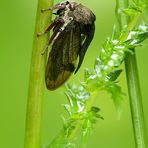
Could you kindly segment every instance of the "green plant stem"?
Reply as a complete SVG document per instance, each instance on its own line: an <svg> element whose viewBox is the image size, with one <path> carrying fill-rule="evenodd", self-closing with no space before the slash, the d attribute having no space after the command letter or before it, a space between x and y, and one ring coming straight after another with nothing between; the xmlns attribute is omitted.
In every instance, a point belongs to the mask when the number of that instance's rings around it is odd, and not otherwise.
<svg viewBox="0 0 148 148"><path fill-rule="evenodd" d="M41 131L41 119L42 105L43 99L44 85L45 87L44 80L44 75L46 60L46 55L48 54L41 55L42 48L43 50L45 46L46 45L49 34L44 35L41 37L37 37L37 32L41 32L42 31L49 25L51 18L51 12L41 13L41 9L51 7L53 2L52 0L38 0L38 5L36 19L35 29L33 45L32 55L30 71L29 90L28 91L27 110L26 119L25 140L24 147L27 148L40 148L41 144L40 143L41 139L40 135Z"/></svg>
<svg viewBox="0 0 148 148"><path fill-rule="evenodd" d="M125 66L126 72L127 82L129 94L130 104L132 120L134 133L135 142L136 148L145 148L148 146L147 144L146 131L144 121L144 117L143 110L141 93L140 88L138 74L136 59L136 55L134 49L133 50L134 54L132 55L129 53L126 54L125 62ZM123 29L124 25L126 25L128 24L127 30L129 31L133 29L137 24L137 19L138 21L139 14L135 15L133 18L129 18L127 17L126 19L122 16L118 14L118 17L121 18L117 20L121 21L118 23L121 24L121 28L119 28L119 32L120 31ZM128 33L126 35L126 33L122 35L120 39L122 42L127 39ZM122 8L127 8L127 7L129 4L128 0L127 0ZM117 5L118 9L122 9L118 7L120 5ZM140 1L137 1L137 5L139 2Z"/></svg>
<svg viewBox="0 0 148 148"><path fill-rule="evenodd" d="M134 135L135 140L136 148L146 148L148 147L147 142L146 131L144 121L144 115L143 111L142 100L140 88L138 76L138 72L137 68L136 57L134 53L133 55L129 53L127 54L126 55L125 62L126 72L128 88L130 101L131 114L132 118L133 125Z"/></svg>

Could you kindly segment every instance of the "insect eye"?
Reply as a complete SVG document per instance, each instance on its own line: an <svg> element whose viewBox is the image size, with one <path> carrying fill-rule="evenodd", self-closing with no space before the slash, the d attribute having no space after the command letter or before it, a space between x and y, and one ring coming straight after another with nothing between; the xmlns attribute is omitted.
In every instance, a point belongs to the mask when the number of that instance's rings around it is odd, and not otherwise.
<svg viewBox="0 0 148 148"><path fill-rule="evenodd" d="M61 2L60 4L61 6L65 5L65 3Z"/></svg>
<svg viewBox="0 0 148 148"><path fill-rule="evenodd" d="M61 2L60 5L62 6L70 4L69 3L69 1L65 1L67 2Z"/></svg>
<svg viewBox="0 0 148 148"><path fill-rule="evenodd" d="M69 3L69 1L66 1L66 5L70 4Z"/></svg>
<svg viewBox="0 0 148 148"><path fill-rule="evenodd" d="M70 22L72 19L73 21L73 17L69 17Z"/></svg>

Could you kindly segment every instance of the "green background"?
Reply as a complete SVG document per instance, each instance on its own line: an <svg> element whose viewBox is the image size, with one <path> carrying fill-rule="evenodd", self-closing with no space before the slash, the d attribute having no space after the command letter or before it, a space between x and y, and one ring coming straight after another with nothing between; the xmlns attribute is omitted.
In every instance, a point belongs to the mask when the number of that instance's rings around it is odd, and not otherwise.
<svg viewBox="0 0 148 148"><path fill-rule="evenodd" d="M0 148L23 148L24 135L25 123L26 105L28 86L29 72L31 57L34 29L36 8L37 4L37 0L23 0L25 1L15 0L11 1L1 0L0 5ZM104 121L99 121L97 125L95 125L94 131L89 141L87 148L110 148L133 148L135 147L134 143L132 126L130 112L129 101L127 95L124 97L121 117L118 119L113 103L109 95L103 92L97 97L95 104L101 108L101 113L105 119ZM93 68L94 59L97 57L102 44L111 33L115 18L114 11L115 5L115 1L111 0L90 0L86 1L82 0L84 4L93 10L97 17L96 24L96 30L95 37L87 53L83 64L78 73L70 78L69 82L73 83L74 82L78 83L83 77L83 71L85 67ZM42 126L42 143L47 144L57 135L62 126L62 121L61 116L64 111L62 105L67 101L63 93L63 87L53 92L47 91L45 88L45 94L43 107ZM145 121L148 129L148 98L147 100L148 92L147 88L148 82L148 62L147 58L148 52L148 39L144 45L137 50L137 57L140 80L141 88L142 92L145 117ZM122 85L123 91L127 94L125 71L120 78L120 84Z"/></svg>

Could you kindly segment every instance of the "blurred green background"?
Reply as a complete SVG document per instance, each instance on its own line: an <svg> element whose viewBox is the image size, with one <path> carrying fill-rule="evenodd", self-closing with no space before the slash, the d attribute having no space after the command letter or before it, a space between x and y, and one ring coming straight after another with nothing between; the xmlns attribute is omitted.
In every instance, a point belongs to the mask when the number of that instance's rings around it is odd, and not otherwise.
<svg viewBox="0 0 148 148"><path fill-rule="evenodd" d="M31 57L32 47L34 28L37 0L29 0L23 1L17 0L9 1L1 0L0 5L0 46L1 50L0 55L0 148L23 148L24 133L25 125L26 104L27 96L30 63ZM104 121L99 121L97 125L95 125L94 131L89 141L87 148L110 148L133 148L135 147L134 143L132 126L130 112L128 96L124 96L122 114L120 119L118 119L113 103L109 95L103 92L97 97L95 104L101 108L101 113L105 119ZM81 2L93 10L97 17L95 37L87 53L82 66L77 75L71 77L69 82L79 82L83 77L83 71L85 67L93 68L94 59L98 54L102 44L107 37L110 36L115 18L114 12L115 4L115 0L100 0L98 1L94 0L82 1ZM42 143L47 144L57 135L62 126L62 121L61 116L64 111L62 105L67 101L63 93L63 87L53 92L45 90L45 95L43 108L42 125ZM147 100L148 92L147 88L148 82L148 63L148 39L142 48L137 49L137 57L140 80L146 124L148 130L148 98ZM120 83L125 93L127 94L127 88L126 86L125 71L120 78Z"/></svg>

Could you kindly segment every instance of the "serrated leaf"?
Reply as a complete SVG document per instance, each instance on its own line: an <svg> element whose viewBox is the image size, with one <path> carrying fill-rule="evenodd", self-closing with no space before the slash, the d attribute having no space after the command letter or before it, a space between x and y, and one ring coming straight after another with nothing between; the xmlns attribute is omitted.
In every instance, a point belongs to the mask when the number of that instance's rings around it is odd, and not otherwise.
<svg viewBox="0 0 148 148"><path fill-rule="evenodd" d="M144 33L139 34L137 38L138 42L136 43L141 43L142 42L146 39L148 38L148 32L144 32Z"/></svg>
<svg viewBox="0 0 148 148"><path fill-rule="evenodd" d="M123 8L123 12L128 15L131 16L132 15L136 15L137 13L141 13L142 11L141 7L139 7L135 5L136 6L132 5L128 8L124 9Z"/></svg>
<svg viewBox="0 0 148 148"><path fill-rule="evenodd" d="M118 117L119 115L120 117L121 111L122 106L121 108L124 93L122 92L121 87L117 84L113 82L111 83L109 83L106 87L107 91L111 94L113 100L117 113Z"/></svg>
<svg viewBox="0 0 148 148"><path fill-rule="evenodd" d="M68 113L69 114L71 115L72 114L70 105L66 104L65 103L64 107Z"/></svg>
<svg viewBox="0 0 148 148"><path fill-rule="evenodd" d="M95 113L99 112L100 110L100 108L96 107L92 106L94 107L91 107L91 111Z"/></svg>
<svg viewBox="0 0 148 148"><path fill-rule="evenodd" d="M117 80L117 79L123 70L121 69L117 70L115 70L111 72L107 75L107 77L109 81L113 81Z"/></svg>
<svg viewBox="0 0 148 148"><path fill-rule="evenodd" d="M82 140L84 144L87 143L88 139L89 138L93 128L93 125L97 122L100 117L100 119L104 118L99 114L100 109L97 107L92 106L90 110L84 114L84 118L83 116L84 121L82 127Z"/></svg>
<svg viewBox="0 0 148 148"><path fill-rule="evenodd" d="M125 46L128 48L134 48L141 45L139 44L141 43L148 38L148 32L143 32L145 33L140 33L134 38L128 40L124 42Z"/></svg>
<svg viewBox="0 0 148 148"><path fill-rule="evenodd" d="M84 71L84 81L85 81L90 77L91 73L90 69L86 68Z"/></svg>

